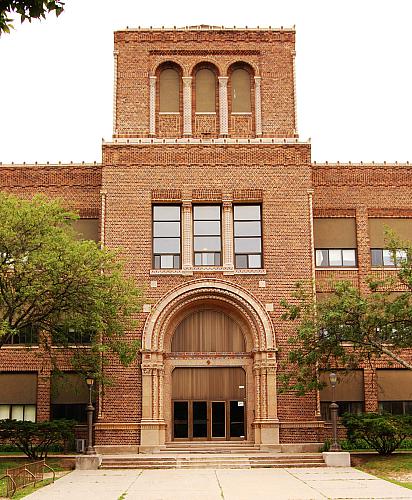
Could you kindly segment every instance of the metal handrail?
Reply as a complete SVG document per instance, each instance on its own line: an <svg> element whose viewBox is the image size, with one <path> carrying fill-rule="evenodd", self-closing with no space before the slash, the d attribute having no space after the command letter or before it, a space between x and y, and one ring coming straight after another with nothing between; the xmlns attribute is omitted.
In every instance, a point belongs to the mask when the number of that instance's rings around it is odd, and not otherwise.
<svg viewBox="0 0 412 500"><path fill-rule="evenodd" d="M55 480L55 470L47 464L46 463L44 460L44 467L48 468L53 474L53 477L52 482L56 481Z"/></svg>
<svg viewBox="0 0 412 500"><path fill-rule="evenodd" d="M14 496L15 492L16 492L17 488L16 484L14 480L9 474L4 474L0 479L0 481L6 478L9 479L12 485L13 489L11 494L10 496L9 485L9 480L7 483L7 488L6 495L11 497Z"/></svg>

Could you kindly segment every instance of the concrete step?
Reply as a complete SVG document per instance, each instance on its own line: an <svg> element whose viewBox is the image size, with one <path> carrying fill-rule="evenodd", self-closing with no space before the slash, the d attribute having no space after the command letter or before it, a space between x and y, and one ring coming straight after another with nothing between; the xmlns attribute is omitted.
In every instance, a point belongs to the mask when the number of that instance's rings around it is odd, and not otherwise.
<svg viewBox="0 0 412 500"><path fill-rule="evenodd" d="M243 454L241 451L236 454L227 453L207 454L193 454L187 453L174 456L166 456L163 454L143 455L133 455L103 456L101 468L106 469L165 469L178 468L180 469L189 468L193 469L200 468L216 469L221 468L260 468L301 467L321 467L326 466L320 453L296 454L268 453L255 451L254 455Z"/></svg>

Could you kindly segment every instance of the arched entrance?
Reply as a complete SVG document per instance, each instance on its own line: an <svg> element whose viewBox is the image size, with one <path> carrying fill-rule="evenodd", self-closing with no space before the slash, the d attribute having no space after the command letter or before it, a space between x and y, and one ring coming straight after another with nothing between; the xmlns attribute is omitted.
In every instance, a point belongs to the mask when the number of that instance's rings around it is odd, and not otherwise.
<svg viewBox="0 0 412 500"><path fill-rule="evenodd" d="M171 349L166 349L165 364L171 371L171 436L172 440L233 440L246 439L247 433L247 395L246 372L251 376L251 342L247 342L247 325L238 318L233 317L227 310L223 310L218 300L198 300L188 312L183 311L181 321L176 328L171 339Z"/></svg>
<svg viewBox="0 0 412 500"><path fill-rule="evenodd" d="M159 448L169 441L202 439L215 440L245 439L268 447L279 444L276 395L276 363L273 327L268 316L258 301L242 288L219 280L197 280L175 289L160 300L146 322L143 336L142 369L143 381L142 396L141 450Z"/></svg>

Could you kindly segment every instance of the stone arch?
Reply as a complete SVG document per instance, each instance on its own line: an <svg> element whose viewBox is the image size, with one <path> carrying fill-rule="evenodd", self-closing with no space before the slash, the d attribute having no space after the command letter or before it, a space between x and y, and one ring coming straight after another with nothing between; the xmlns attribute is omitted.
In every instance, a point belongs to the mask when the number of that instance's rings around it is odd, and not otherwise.
<svg viewBox="0 0 412 500"><path fill-rule="evenodd" d="M214 300L238 310L252 334L253 342L253 350L263 351L270 350L276 350L275 336L271 319L260 302L247 291L238 285L228 283L222 280L214 279L208 280L195 280L175 288L169 292L155 305L153 313L147 318L144 328L142 342L142 349L154 352L163 352L165 347L165 338L168 331L173 330L172 323L176 318L178 313L188 307L195 306L196 301Z"/></svg>

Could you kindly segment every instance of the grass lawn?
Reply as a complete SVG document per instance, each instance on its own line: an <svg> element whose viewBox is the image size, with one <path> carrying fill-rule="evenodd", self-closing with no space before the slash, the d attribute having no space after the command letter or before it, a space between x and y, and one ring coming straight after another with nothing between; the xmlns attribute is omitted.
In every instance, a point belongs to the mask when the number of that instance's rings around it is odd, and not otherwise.
<svg viewBox="0 0 412 500"><path fill-rule="evenodd" d="M388 457L384 457L376 455L373 456L369 455L362 457L358 456L354 458L353 462L358 469L392 482L406 488L412 489L412 453L403 453L399 454L395 454Z"/></svg>

